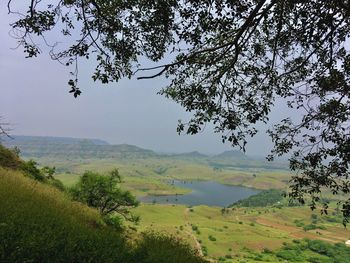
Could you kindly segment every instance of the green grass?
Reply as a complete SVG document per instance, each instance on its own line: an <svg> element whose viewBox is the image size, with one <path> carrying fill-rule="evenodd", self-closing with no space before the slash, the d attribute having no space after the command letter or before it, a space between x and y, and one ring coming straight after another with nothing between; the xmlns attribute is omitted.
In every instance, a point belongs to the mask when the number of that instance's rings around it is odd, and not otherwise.
<svg viewBox="0 0 350 263"><path fill-rule="evenodd" d="M121 261L126 255L126 244L120 233L112 233L105 227L97 211L80 204L71 202L64 194L51 187L22 176L22 174L0 168L0 241L1 245L0 258L14 262L47 259L58 261L91 261L104 260L109 261L113 258Z"/></svg>
<svg viewBox="0 0 350 263"><path fill-rule="evenodd" d="M295 239L300 239L307 238L321 240L333 243L344 243L350 236L350 231L346 229L339 223L327 221L326 217L320 216L317 224L324 229L306 231L301 227L295 225L294 219L302 220L306 224L311 224L313 212L307 207L285 207L278 209L272 207L258 208L248 208L244 207L240 208L228 209L229 212L222 214L220 207L196 206L191 208L181 205L154 204L144 204L133 210L134 213L141 216L141 221L137 228L141 231L146 230L159 230L173 234L177 234L191 243L193 247L196 247L196 240L201 244L202 250L206 251L208 258L218 259L230 255L233 259L225 258L226 262L238 262L248 257L253 257L259 254L267 259L268 255L262 255L261 252L265 249L276 251L283 248L285 242L290 243ZM274 254L271 258L271 262L277 262L278 257Z"/></svg>
<svg viewBox="0 0 350 263"><path fill-rule="evenodd" d="M72 202L66 194L48 185L23 176L21 172L4 169L0 167L0 262L120 262L125 263L148 262L171 262L175 263L186 262L206 262L201 258L197 256L195 250L176 237L157 233L146 233L141 235L135 232L125 231L117 231L105 225L97 211L77 202Z"/></svg>

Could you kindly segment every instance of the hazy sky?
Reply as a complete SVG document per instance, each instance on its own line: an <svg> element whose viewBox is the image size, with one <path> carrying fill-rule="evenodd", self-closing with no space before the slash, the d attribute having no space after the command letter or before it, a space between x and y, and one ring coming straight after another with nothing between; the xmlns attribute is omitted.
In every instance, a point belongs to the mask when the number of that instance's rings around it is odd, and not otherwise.
<svg viewBox="0 0 350 263"><path fill-rule="evenodd" d="M0 5L0 37L1 41L0 56L0 115L10 122L13 130L11 134L94 138L103 139L114 144L127 143L163 152L186 152L195 150L206 153L216 153L231 149L229 144L222 144L220 134L214 134L208 126L203 133L193 136L184 135L180 136L176 133L177 119L187 120L188 116L179 105L156 94L166 81L161 79L145 80L126 80L107 85L101 85L92 81L90 76L91 64L80 65L80 85L83 91L82 95L76 99L68 92L67 80L69 79L69 69L52 60L45 54L33 59L26 59L21 48L13 51L17 41L9 36L10 27L9 23L11 18L7 14L5 5L3 1ZM253 155L265 155L270 148L270 139L262 132L249 143L247 153ZM280 104L272 115L272 120L278 120L286 116L286 109Z"/></svg>

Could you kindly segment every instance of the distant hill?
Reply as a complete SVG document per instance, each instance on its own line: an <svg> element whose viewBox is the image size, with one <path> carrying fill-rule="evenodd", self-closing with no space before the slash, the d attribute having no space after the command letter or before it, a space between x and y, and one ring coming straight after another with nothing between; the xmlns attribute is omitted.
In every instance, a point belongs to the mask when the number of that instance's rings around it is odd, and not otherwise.
<svg viewBox="0 0 350 263"><path fill-rule="evenodd" d="M214 158L221 159L248 159L248 158L245 154L240 151L236 150L228 150L230 151L225 151L219 154L214 156Z"/></svg>
<svg viewBox="0 0 350 263"><path fill-rule="evenodd" d="M24 157L76 157L85 158L142 158L151 157L157 155L153 151L145 149L132 145L125 144L115 145L111 145L102 140L92 139L79 139L75 138L53 137L29 136L14 136L14 139L7 139L2 142L4 145L11 148L17 146L21 151L21 155Z"/></svg>
<svg viewBox="0 0 350 263"><path fill-rule="evenodd" d="M48 143L53 144L51 143L64 144L72 144L89 143L97 145L109 145L109 143L103 140L97 139L74 138L70 137L64 137L42 136L30 136L17 135L13 136L10 136L13 138L4 137L3 140L5 145L9 144L26 143Z"/></svg>
<svg viewBox="0 0 350 263"><path fill-rule="evenodd" d="M207 161L209 165L216 169L257 169L255 168L264 169L276 169L289 170L286 162L277 161L273 162L269 162L263 158L256 158L246 155L242 152L237 150L229 150L231 151L226 151L214 156Z"/></svg>
<svg viewBox="0 0 350 263"><path fill-rule="evenodd" d="M189 158L196 158L194 159L201 158L208 158L208 156L197 151L193 151L191 152L183 153L171 155L172 157Z"/></svg>
<svg viewBox="0 0 350 263"><path fill-rule="evenodd" d="M7 139L2 141L2 144L10 148L17 146L21 151L20 155L26 158L38 158L45 157L61 159L74 159L78 158L87 159L133 159L156 158L176 159L197 162L206 163L210 166L216 169L246 169L253 168L276 169L288 169L287 162L268 162L264 159L249 157L237 150L226 151L214 156L209 156L196 151L177 154L160 154L148 149L144 149L133 145L126 144L112 145L102 140L94 139L82 139L76 138L54 137L28 136L14 136L14 139Z"/></svg>

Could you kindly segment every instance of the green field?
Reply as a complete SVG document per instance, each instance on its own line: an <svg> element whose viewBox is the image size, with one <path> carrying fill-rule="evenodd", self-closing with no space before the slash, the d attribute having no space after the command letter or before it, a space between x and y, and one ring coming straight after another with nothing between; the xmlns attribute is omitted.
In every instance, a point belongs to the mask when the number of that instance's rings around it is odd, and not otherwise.
<svg viewBox="0 0 350 263"><path fill-rule="evenodd" d="M139 231L150 230L156 230L178 235L190 243L210 259L218 259L221 257L230 256L234 259L226 259L226 262L238 262L254 257L256 253L261 253L265 250L277 251L286 243L291 243L295 240L299 240L306 238L334 243L343 243L350 238L350 231L344 228L339 221L334 222L336 217L331 218L329 217L317 215L317 228L312 230L305 231L303 227L312 224L312 214L318 214L305 207L290 207L276 208L272 207L260 208L235 208L227 210L228 212L222 213L220 207L197 206L191 208L180 205L145 204L135 209L134 213L141 216L141 222L137 227ZM270 262L274 262L272 257ZM247 262L256 262L253 260Z"/></svg>

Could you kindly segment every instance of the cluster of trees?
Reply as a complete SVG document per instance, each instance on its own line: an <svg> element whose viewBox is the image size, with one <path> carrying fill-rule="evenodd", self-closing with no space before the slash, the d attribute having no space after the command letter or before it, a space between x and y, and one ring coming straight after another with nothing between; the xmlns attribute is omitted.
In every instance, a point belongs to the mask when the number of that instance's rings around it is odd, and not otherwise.
<svg viewBox="0 0 350 263"><path fill-rule="evenodd" d="M281 100L293 111L300 115L301 119L293 119L288 116L268 131L274 145L269 160L278 155L291 154L290 168L296 172L291 181L291 196L301 202L305 202L305 196L311 197L311 207L315 208L323 189L338 193L348 194L350 190L349 174L350 146L349 118L350 114L350 51L347 43L350 33L350 2L334 0L325 1L311 0L307 1L283 0L247 0L237 1L225 0L201 1L189 0L181 1L171 0L147 1L143 0L121 1L83 0L75 1L48 1L33 0L28 7L11 26L28 57L34 57L41 53L39 40L49 43L55 40L45 38L50 31L61 32L66 45L51 44L51 57L75 69L71 72L74 77L67 82L76 98L81 92L78 82L78 61L92 58L97 62L92 78L105 84L126 77L130 78L136 75L140 79L150 79L164 75L171 83L159 92L163 95L172 99L193 114L189 122L178 124L178 132L193 134L200 132L207 123L214 123L214 131L222 134L222 140L245 149L247 138L257 133L256 123L268 123L270 110L276 101ZM347 219L350 215L350 199L343 201L343 214ZM10 13L19 15L13 0L8 0L8 9ZM144 67L141 63L145 57L156 64L151 67ZM174 59L163 63L162 59L170 53ZM323 210L327 212L327 203Z"/></svg>
<svg viewBox="0 0 350 263"><path fill-rule="evenodd" d="M237 206L248 207L263 207L270 206L282 201L285 195L285 192L281 190L275 189L269 189L271 190L266 190L242 200L240 200L230 205L229 207Z"/></svg>

